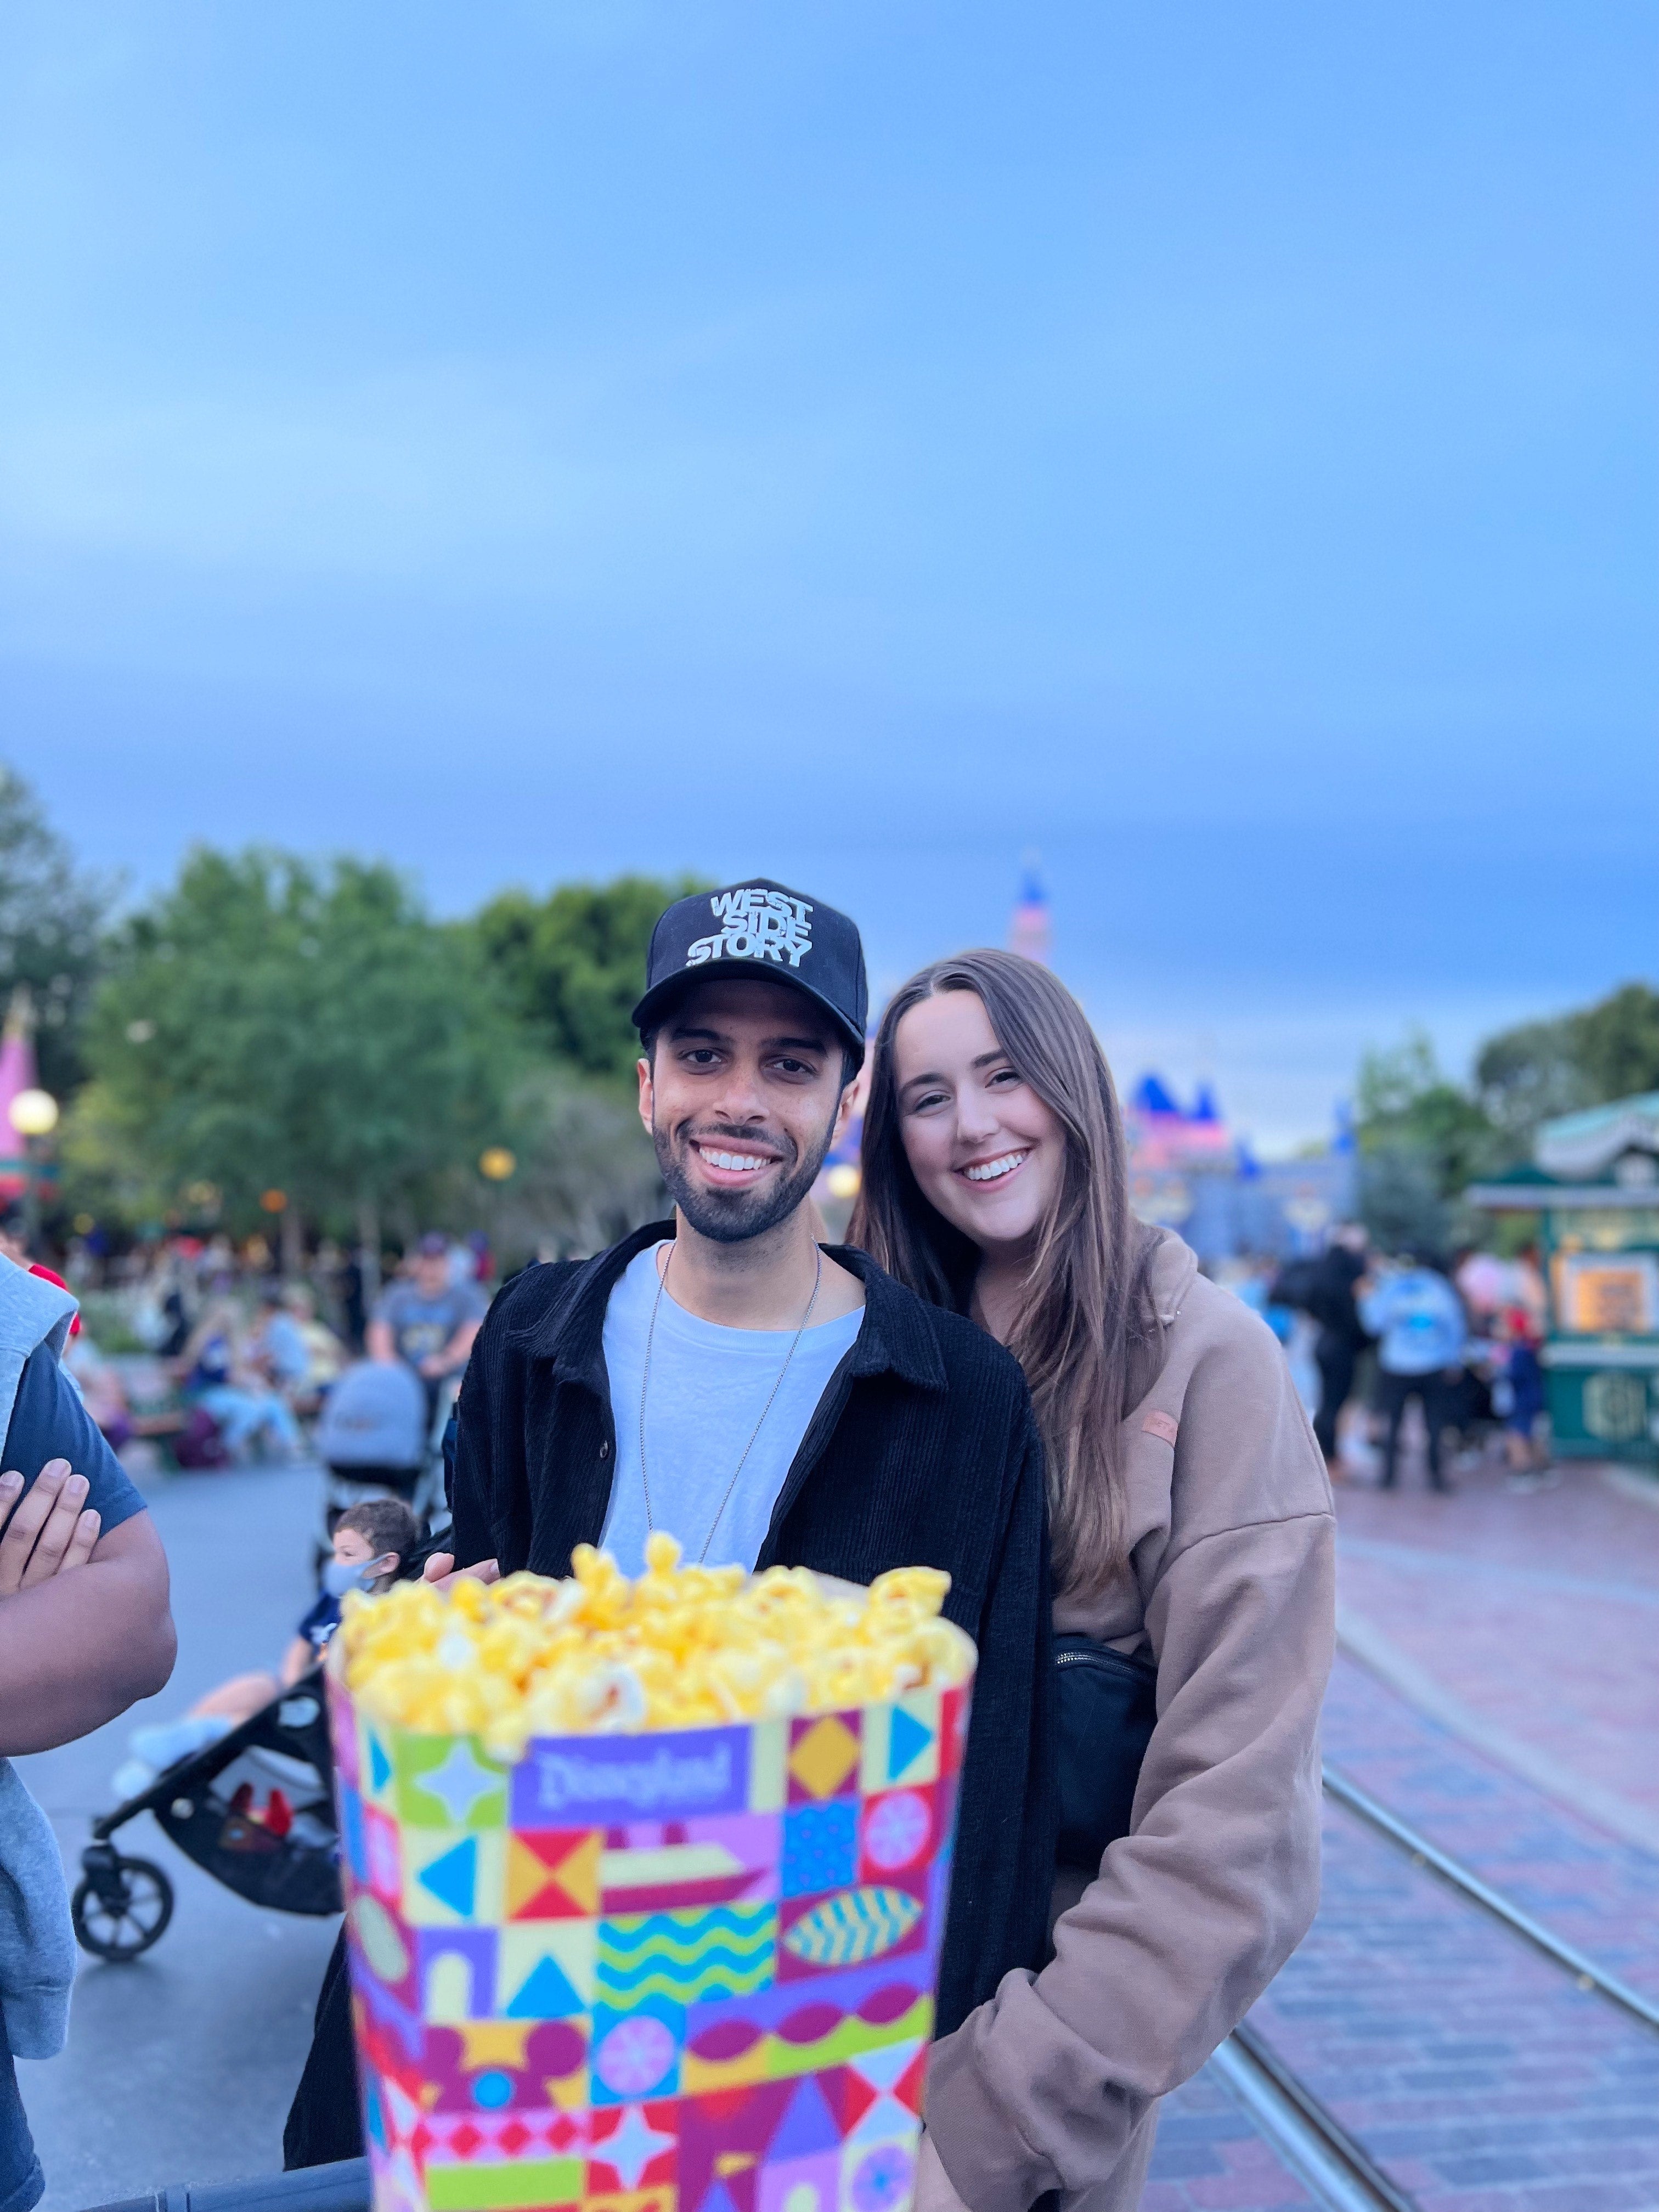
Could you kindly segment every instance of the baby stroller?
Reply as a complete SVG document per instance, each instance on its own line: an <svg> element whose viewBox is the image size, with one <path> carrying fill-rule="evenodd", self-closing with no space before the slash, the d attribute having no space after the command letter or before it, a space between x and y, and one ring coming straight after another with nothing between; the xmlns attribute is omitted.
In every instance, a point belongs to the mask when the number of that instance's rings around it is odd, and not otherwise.
<svg viewBox="0 0 1659 2212"><path fill-rule="evenodd" d="M458 1384L453 1380L437 1393L436 1410L429 1415L427 1387L413 1369L401 1362L364 1361L348 1366L332 1388L317 1425L313 1444L324 1468L320 1520L315 1540L316 1565L328 1558L335 1526L343 1510L373 1498L392 1495L404 1501L432 1534L448 1522L441 1441Z"/></svg>
<svg viewBox="0 0 1659 2212"><path fill-rule="evenodd" d="M170 1839L204 1871L249 1901L278 1911L320 1917L341 1911L331 1749L319 1667L218 1741L177 1761L147 1788L94 1822L71 1906L76 1937L85 1950L109 1962L129 1962L151 1948L166 1930L173 1910L173 1887L162 1869L147 1859L121 1856L109 1838L141 1813L150 1811Z"/></svg>

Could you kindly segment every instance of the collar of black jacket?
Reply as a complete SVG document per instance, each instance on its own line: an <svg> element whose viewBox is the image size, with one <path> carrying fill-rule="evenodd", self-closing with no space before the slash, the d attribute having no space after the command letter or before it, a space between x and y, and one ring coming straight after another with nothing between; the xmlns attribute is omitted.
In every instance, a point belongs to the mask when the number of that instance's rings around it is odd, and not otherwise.
<svg viewBox="0 0 1659 2212"><path fill-rule="evenodd" d="M862 1280L866 1296L865 1319L853 1349L849 1373L854 1377L890 1371L917 1388L943 1391L946 1386L945 1369L928 1318L931 1309L855 1247L824 1246L825 1253ZM605 1317L611 1288L639 1252L676 1234L676 1223L672 1219L643 1227L586 1264L572 1290L530 1333L531 1358L550 1362L559 1374L603 1392L605 1388L602 1352Z"/></svg>

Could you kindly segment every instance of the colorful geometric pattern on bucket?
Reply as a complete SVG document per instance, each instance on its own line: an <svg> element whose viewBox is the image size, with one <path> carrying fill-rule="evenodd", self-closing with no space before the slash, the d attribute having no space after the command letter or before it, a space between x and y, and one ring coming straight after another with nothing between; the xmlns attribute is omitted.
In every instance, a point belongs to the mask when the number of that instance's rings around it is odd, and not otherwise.
<svg viewBox="0 0 1659 2212"><path fill-rule="evenodd" d="M912 2185L969 1690L924 1690L861 1711L712 1729L532 1741L521 1759L503 1766L472 1739L401 1734L371 1724L337 1681L331 1686L350 1958L375 2212L906 2212Z"/></svg>

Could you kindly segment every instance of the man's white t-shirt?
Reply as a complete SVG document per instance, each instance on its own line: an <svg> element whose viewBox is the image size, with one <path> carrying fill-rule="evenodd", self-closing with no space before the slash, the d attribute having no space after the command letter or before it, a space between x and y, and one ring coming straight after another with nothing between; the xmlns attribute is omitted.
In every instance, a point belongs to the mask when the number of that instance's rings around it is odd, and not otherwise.
<svg viewBox="0 0 1659 2212"><path fill-rule="evenodd" d="M678 1539L688 1564L696 1562L712 1527L707 1563L755 1565L787 1473L830 1376L859 1334L864 1309L808 1327L803 1334L723 1511L720 1504L779 1375L794 1332L733 1328L706 1322L676 1304L670 1281L658 1307L645 1425L653 1527ZM601 1544L629 1576L643 1571L647 1523L640 1458L641 1398L647 1340L659 1282L657 1245L637 1255L612 1288L602 1334L616 1437L615 1474Z"/></svg>

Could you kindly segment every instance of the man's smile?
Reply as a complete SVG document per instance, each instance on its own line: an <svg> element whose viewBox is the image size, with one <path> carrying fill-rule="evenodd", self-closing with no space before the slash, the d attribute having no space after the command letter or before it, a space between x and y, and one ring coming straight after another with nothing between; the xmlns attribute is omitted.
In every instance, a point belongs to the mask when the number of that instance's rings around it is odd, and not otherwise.
<svg viewBox="0 0 1659 2212"><path fill-rule="evenodd" d="M780 1164L780 1154L730 1139L693 1139L690 1145L712 1182L731 1188L757 1178L763 1170Z"/></svg>

